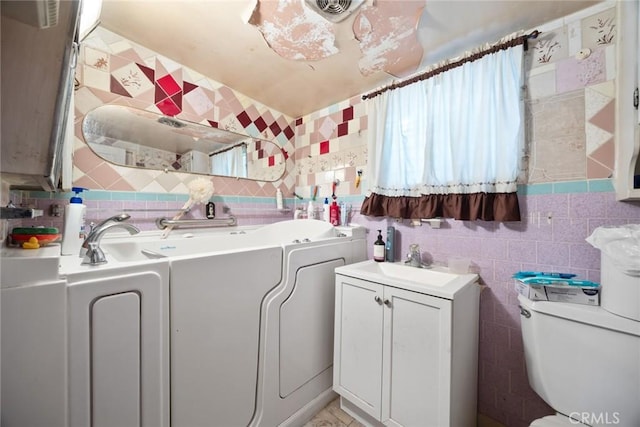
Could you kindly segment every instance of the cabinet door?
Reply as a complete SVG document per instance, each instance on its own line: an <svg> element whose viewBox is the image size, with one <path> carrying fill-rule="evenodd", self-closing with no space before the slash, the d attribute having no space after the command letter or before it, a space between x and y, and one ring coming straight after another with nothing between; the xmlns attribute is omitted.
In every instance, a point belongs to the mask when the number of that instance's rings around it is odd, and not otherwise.
<svg viewBox="0 0 640 427"><path fill-rule="evenodd" d="M372 283L336 275L336 309L334 345L334 390L375 418L380 420L381 410L381 388L383 323L382 296L383 286Z"/></svg>
<svg viewBox="0 0 640 427"><path fill-rule="evenodd" d="M382 421L387 425L410 426L449 426L451 354L451 302L448 300L394 288L385 287L384 296L384 360L382 392Z"/></svg>

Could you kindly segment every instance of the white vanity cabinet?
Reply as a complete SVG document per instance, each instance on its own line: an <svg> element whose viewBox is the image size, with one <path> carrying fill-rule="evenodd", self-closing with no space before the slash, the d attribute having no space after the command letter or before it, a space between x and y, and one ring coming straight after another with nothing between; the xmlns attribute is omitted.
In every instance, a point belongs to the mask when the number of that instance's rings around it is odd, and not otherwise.
<svg viewBox="0 0 640 427"><path fill-rule="evenodd" d="M476 426L476 407L479 286L472 284L457 292L454 300L359 278L347 271L347 266L336 270L336 298L334 358L334 390L341 395L343 408L367 424L376 425L441 427L448 426Z"/></svg>

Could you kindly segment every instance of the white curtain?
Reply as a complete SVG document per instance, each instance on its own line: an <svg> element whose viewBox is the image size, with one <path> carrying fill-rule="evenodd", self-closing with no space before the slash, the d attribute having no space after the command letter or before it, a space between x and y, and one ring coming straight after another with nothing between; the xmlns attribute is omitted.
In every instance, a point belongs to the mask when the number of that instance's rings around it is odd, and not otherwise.
<svg viewBox="0 0 640 427"><path fill-rule="evenodd" d="M521 167L524 145L523 108L521 99L523 46L519 45L481 58L422 81L382 93L368 101L369 115L371 121L369 144L369 180L371 192L386 196L417 196L434 194L509 193L516 192L516 181Z"/></svg>
<svg viewBox="0 0 640 427"><path fill-rule="evenodd" d="M211 174L235 177L247 177L246 144L241 144L239 145L221 152L211 154Z"/></svg>

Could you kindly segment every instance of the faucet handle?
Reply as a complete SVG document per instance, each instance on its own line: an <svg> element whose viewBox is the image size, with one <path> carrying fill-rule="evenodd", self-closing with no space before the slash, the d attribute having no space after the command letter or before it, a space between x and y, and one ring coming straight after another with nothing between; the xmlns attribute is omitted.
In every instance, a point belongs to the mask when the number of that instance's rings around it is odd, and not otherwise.
<svg viewBox="0 0 640 427"><path fill-rule="evenodd" d="M106 263L107 261L103 251L99 246L98 242L93 242L93 241L88 244L89 247L82 262L83 265L98 265Z"/></svg>

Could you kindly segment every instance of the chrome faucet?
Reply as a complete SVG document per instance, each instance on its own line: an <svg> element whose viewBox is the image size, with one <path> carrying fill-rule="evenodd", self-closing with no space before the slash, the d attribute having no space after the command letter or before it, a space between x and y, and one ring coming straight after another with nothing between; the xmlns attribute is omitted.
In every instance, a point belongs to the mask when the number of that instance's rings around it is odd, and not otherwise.
<svg viewBox="0 0 640 427"><path fill-rule="evenodd" d="M103 221L99 226L96 226L85 240L82 247L87 249L83 259L82 264L87 265L98 265L107 263L107 261L103 251L99 246L102 236L108 231L115 228L121 228L126 230L132 235L140 232L139 229L131 224L122 222L107 222Z"/></svg>
<svg viewBox="0 0 640 427"><path fill-rule="evenodd" d="M409 252L407 255L407 259L404 264L409 264L409 266L419 268L427 268L428 264L423 263L419 245L417 244L411 244L409 247Z"/></svg>
<svg viewBox="0 0 640 427"><path fill-rule="evenodd" d="M108 223L113 222L120 222L128 220L130 217L130 215L125 213L120 213L122 214L115 215L104 220L97 224L92 223L90 224L91 228L88 237L87 235L87 239L94 231L99 229Z"/></svg>
<svg viewBox="0 0 640 427"><path fill-rule="evenodd" d="M115 222L116 223L128 220L130 218L130 214L122 213L108 218L102 221L97 224L91 223L89 232L84 241L81 247L79 255L81 258L85 256L89 248L89 242L94 241L96 233L100 232L105 225Z"/></svg>

